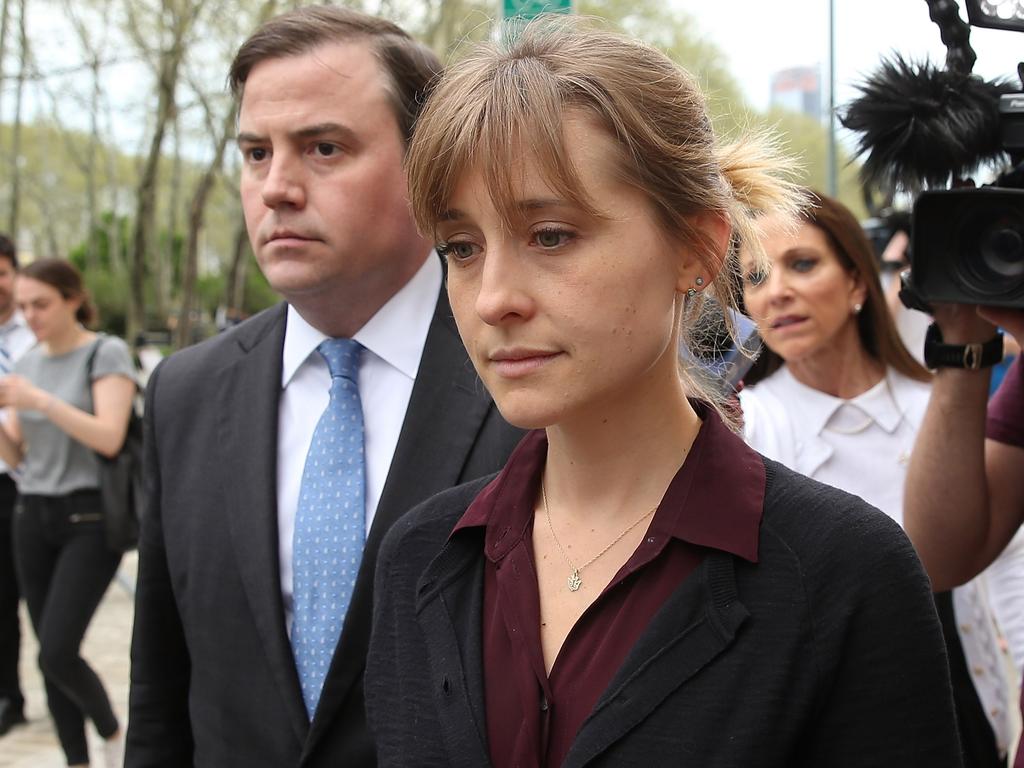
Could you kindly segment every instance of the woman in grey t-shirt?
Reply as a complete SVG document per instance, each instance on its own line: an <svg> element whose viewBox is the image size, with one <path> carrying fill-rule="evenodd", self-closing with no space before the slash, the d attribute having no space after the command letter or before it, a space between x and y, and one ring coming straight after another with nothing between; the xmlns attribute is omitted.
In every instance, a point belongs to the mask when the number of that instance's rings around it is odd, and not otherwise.
<svg viewBox="0 0 1024 768"><path fill-rule="evenodd" d="M23 268L15 288L17 302L39 343L19 360L11 374L0 379L0 404L7 412L0 429L0 458L16 469L19 495L14 524L14 546L18 576L40 646L39 661L45 680L48 704L69 766L89 766L84 720L91 719L104 740L105 766L120 766L123 761L123 734L101 680L79 654L80 644L91 619L118 566L121 554L106 547L99 487L99 464L96 454L117 455L124 441L135 391L134 370L128 346L120 339L95 334L82 326L94 317L78 271L67 261L46 258Z"/></svg>

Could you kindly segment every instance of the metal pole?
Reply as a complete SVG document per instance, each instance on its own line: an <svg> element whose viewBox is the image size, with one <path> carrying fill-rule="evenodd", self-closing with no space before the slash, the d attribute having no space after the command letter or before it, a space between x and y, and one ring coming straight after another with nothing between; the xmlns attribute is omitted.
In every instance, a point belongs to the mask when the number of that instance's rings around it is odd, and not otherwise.
<svg viewBox="0 0 1024 768"><path fill-rule="evenodd" d="M827 149L827 184L828 194L832 197L836 197L838 184L837 179L835 97L836 76L835 71L835 5L834 0L829 0L828 7L828 122Z"/></svg>

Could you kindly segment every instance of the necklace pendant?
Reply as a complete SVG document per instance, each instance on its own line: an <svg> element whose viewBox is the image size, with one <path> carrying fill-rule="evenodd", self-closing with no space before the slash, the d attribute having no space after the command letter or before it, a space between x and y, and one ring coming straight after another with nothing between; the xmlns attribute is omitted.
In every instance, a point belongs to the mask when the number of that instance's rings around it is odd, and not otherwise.
<svg viewBox="0 0 1024 768"><path fill-rule="evenodd" d="M570 592L575 592L579 590L582 584L578 569L574 569L566 581Z"/></svg>

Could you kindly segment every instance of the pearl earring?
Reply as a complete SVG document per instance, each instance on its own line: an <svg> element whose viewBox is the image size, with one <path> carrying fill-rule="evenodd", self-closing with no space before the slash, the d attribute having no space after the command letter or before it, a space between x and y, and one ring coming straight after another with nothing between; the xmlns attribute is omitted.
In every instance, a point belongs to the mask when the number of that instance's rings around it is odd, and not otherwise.
<svg viewBox="0 0 1024 768"><path fill-rule="evenodd" d="M858 302L853 305L853 312L855 315L859 314L862 310L863 306L862 304Z"/></svg>

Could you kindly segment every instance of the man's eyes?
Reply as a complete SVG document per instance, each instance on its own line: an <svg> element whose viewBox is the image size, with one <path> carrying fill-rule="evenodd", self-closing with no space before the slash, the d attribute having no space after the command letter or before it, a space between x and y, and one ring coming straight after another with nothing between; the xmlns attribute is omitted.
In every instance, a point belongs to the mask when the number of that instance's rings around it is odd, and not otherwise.
<svg viewBox="0 0 1024 768"><path fill-rule="evenodd" d="M337 145L325 142L320 142L315 145L314 150L317 155L323 157L330 157L340 153L341 149Z"/></svg>
<svg viewBox="0 0 1024 768"><path fill-rule="evenodd" d="M265 148L259 147L247 147L242 149L242 153L243 157L246 162L262 162L269 154Z"/></svg>
<svg viewBox="0 0 1024 768"><path fill-rule="evenodd" d="M315 157L324 158L334 157L341 153L341 147L336 144L328 142L316 142L309 147L308 152ZM268 159L271 153L269 149L265 147L243 147L241 151L246 162L253 163L260 163Z"/></svg>

